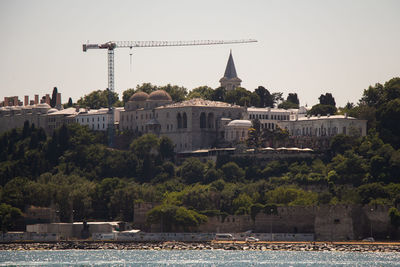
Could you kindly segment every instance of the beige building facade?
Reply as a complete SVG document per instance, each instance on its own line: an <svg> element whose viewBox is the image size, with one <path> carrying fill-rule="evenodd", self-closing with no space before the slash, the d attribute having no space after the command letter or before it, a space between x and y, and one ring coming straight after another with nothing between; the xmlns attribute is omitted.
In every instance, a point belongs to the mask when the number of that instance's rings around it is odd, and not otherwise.
<svg viewBox="0 0 400 267"><path fill-rule="evenodd" d="M120 130L129 130L141 133L152 133L161 136L167 136L174 142L176 152L185 151L189 151L204 148L216 147L218 141L224 139L225 131L223 122L225 118L234 119L240 119L243 115L244 109L238 106L225 103L200 99L193 99L177 103L172 103L172 98L164 91L161 90L153 92L149 95L143 92L139 92L133 95L125 106L125 111L121 111L120 118Z"/></svg>

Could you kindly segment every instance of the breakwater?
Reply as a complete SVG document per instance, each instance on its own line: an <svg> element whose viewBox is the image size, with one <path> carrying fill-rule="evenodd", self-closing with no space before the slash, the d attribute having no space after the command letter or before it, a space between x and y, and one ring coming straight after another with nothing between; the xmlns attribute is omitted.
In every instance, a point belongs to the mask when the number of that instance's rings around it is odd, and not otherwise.
<svg viewBox="0 0 400 267"><path fill-rule="evenodd" d="M291 243L279 242L256 242L252 243L244 242L158 242L100 242L78 241L66 241L64 242L36 243L29 242L7 243L0 244L0 250L64 250L68 249L91 250L181 250L238 250L261 251L331 251L354 252L400 252L400 243L389 243L367 242L363 243L349 242L295 242Z"/></svg>

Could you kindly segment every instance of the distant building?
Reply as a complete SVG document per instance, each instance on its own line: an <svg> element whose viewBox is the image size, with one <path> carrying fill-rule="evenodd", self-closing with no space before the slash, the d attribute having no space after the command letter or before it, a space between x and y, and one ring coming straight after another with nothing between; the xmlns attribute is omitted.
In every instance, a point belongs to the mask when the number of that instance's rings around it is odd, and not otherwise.
<svg viewBox="0 0 400 267"><path fill-rule="evenodd" d="M367 121L358 119L344 115L330 115L326 116L311 116L301 117L294 120L286 121L282 121L278 123L279 127L288 131L293 145L298 147L325 148L329 146L329 140L333 137L339 134L349 135L366 136L367 130Z"/></svg>
<svg viewBox="0 0 400 267"><path fill-rule="evenodd" d="M167 136L174 142L176 151L187 151L205 148L209 148L215 146L219 140L223 140L225 132L224 125L224 119L240 119L244 113L244 109L239 106L233 105L227 103L198 99L193 99L177 103L173 103L171 98L167 92L159 90L149 95L143 92L135 93L125 105L125 110L121 112L119 126L120 130L130 130L141 133L152 133L161 136Z"/></svg>
<svg viewBox="0 0 400 267"><path fill-rule="evenodd" d="M231 50L228 60L226 68L224 75L220 80L221 87L225 88L228 91L234 90L235 88L240 87L241 83L242 80L237 76L236 70L232 55L232 51Z"/></svg>

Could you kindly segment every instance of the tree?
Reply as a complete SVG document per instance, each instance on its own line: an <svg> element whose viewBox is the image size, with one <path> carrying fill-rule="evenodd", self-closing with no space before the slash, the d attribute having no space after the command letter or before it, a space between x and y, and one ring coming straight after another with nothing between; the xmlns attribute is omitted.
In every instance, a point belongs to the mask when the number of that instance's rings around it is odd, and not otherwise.
<svg viewBox="0 0 400 267"><path fill-rule="evenodd" d="M72 107L73 106L73 102L71 97L70 96L67 104L67 107Z"/></svg>
<svg viewBox="0 0 400 267"><path fill-rule="evenodd" d="M187 97L187 99L200 98L207 100L212 100L212 96L214 92L215 91L211 88L207 86L201 86L196 88L195 88L190 91Z"/></svg>
<svg viewBox="0 0 400 267"><path fill-rule="evenodd" d="M259 86L258 88L254 90L254 93L258 95L260 100L259 103L260 104L256 106L258 107L273 107L274 105L274 101L273 97L267 89L262 86Z"/></svg>
<svg viewBox="0 0 400 267"><path fill-rule="evenodd" d="M226 181L233 182L238 182L242 181L245 175L245 173L243 169L239 167L236 163L232 162L229 162L227 163L221 167L221 169L224 175Z"/></svg>
<svg viewBox="0 0 400 267"><path fill-rule="evenodd" d="M299 107L299 105L291 102L289 101L284 101L278 105L278 108L287 109L285 110L290 109L298 109Z"/></svg>
<svg viewBox="0 0 400 267"><path fill-rule="evenodd" d="M159 140L156 135L152 134L146 134L136 139L131 143L130 147L134 152L137 156L142 157L146 155L157 153L159 152Z"/></svg>
<svg viewBox="0 0 400 267"><path fill-rule="evenodd" d="M316 104L318 105L314 105L309 112L310 115L315 115L313 116L320 115L325 116L329 114L333 115L334 114L337 112L337 108L334 106L330 105Z"/></svg>
<svg viewBox="0 0 400 267"><path fill-rule="evenodd" d="M0 206L0 210L1 228L1 232L5 232L14 228L18 219L22 217L22 213L20 209L13 207L10 205L1 202Z"/></svg>
<svg viewBox="0 0 400 267"><path fill-rule="evenodd" d="M186 182L190 184L200 182L202 182L204 178L204 170L205 166L204 165L199 159L195 158L189 158L184 161L184 162L181 167L180 175L184 180Z"/></svg>
<svg viewBox="0 0 400 267"><path fill-rule="evenodd" d="M380 137L386 142L392 144L396 149L400 148L400 126L398 118L400 118L400 96L399 98L392 100L378 108L377 112L376 117L378 121L377 129L380 133Z"/></svg>
<svg viewBox="0 0 400 267"><path fill-rule="evenodd" d="M163 136L162 138L161 136L159 148L161 157L163 160L168 159L172 159L174 155L174 144L170 138Z"/></svg>
<svg viewBox="0 0 400 267"><path fill-rule="evenodd" d="M154 224L157 223L161 224L163 232L170 232L174 230L178 230L182 229L185 231L189 231L197 227L202 223L207 222L207 217L198 213L196 211L174 205L163 204L156 207L149 211L147 215L147 222Z"/></svg>
<svg viewBox="0 0 400 267"><path fill-rule="evenodd" d="M175 85L168 84L165 86L159 87L160 90L163 90L167 92L171 97L174 102L181 102L185 100L188 93L188 90L184 87L179 86Z"/></svg>
<svg viewBox="0 0 400 267"><path fill-rule="evenodd" d="M133 88L130 88L124 91L123 92L122 101L124 106L127 103L132 95L138 91Z"/></svg>
<svg viewBox="0 0 400 267"><path fill-rule="evenodd" d="M211 100L214 101L219 101L224 102L225 100L226 93L227 93L225 88L223 87L217 87L219 88L215 89L211 97Z"/></svg>
<svg viewBox="0 0 400 267"><path fill-rule="evenodd" d="M282 96L284 94L281 92L274 92L276 93L272 93L273 103L274 104L270 107L272 107L276 104L277 105L284 100Z"/></svg>
<svg viewBox="0 0 400 267"><path fill-rule="evenodd" d="M287 97L286 101L299 105L300 103L298 98L297 93L289 93Z"/></svg>
<svg viewBox="0 0 400 267"><path fill-rule="evenodd" d="M98 109L106 107L108 107L108 99L109 91L107 90L96 90L98 91L94 91L89 94L82 97L77 101L77 104L82 107L87 107L93 109ZM119 106L123 104L118 100L118 95L116 92L112 92L111 95L111 100L112 106Z"/></svg>
<svg viewBox="0 0 400 267"><path fill-rule="evenodd" d="M323 105L327 105L336 106L336 103L331 93L326 93L325 95L321 94L321 96L319 98L320 104Z"/></svg>
<svg viewBox="0 0 400 267"><path fill-rule="evenodd" d="M54 87L53 89L52 96L50 100L50 105L53 109L56 105L57 101L57 94L58 92L57 87Z"/></svg>

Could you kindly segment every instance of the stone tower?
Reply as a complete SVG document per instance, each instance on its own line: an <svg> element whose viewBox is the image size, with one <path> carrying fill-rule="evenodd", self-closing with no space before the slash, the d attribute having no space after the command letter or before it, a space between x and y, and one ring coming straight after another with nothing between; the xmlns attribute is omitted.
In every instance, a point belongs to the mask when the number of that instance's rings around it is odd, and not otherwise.
<svg viewBox="0 0 400 267"><path fill-rule="evenodd" d="M228 91L233 90L241 85L241 79L237 77L235 66L232 55L232 51L230 51L230 53L226 68L224 75L220 80L221 87L223 87Z"/></svg>

